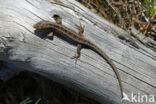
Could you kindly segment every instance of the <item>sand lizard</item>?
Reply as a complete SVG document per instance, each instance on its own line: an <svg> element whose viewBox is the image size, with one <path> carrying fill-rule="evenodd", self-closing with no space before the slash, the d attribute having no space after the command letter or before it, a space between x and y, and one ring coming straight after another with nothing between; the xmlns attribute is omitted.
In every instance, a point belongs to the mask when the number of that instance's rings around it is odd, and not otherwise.
<svg viewBox="0 0 156 104"><path fill-rule="evenodd" d="M124 95L121 79L118 71L115 65L112 61L106 54L105 52L96 45L90 41L86 39L83 36L84 28L80 23L80 26L76 25L76 26L79 31L78 33L77 33L71 29L63 25L62 26L62 21L60 17L56 15L55 14L54 18L56 22L57 23L53 22L47 21L44 20L37 23L33 26L34 28L39 30L42 29L52 29L52 32L56 33L64 37L64 38L72 40L72 41L77 43L77 53L71 58L76 59L75 63L80 56L80 53L82 46L83 45L89 48L90 49L91 49L97 53L107 61L110 65L114 71L118 80L121 92L121 95L123 99ZM51 36L53 36L53 34L48 35Z"/></svg>

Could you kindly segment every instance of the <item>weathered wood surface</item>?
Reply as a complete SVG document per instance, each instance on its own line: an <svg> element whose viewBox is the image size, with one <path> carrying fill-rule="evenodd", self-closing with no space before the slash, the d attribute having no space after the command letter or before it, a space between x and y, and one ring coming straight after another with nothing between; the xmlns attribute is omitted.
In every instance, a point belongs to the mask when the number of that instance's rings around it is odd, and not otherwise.
<svg viewBox="0 0 156 104"><path fill-rule="evenodd" d="M106 102L110 104L120 104L121 97L118 82L114 73L108 63L104 60L97 54L89 49L82 49L81 53L81 57L75 66L75 61L69 58L75 54L76 48L74 45L69 44L69 42L63 40L55 36L53 40L48 39L44 40L34 35L34 31L33 24L43 19L47 20L54 21L51 17L55 14L60 15L63 19L63 24L76 31L75 24L79 24L79 19L84 26L85 24L85 29L84 34L86 38L92 41L104 50L111 58L117 67L121 76L124 89L124 92L131 98L132 93L136 94L140 93L142 95L154 95L156 98L156 55L154 51L146 47L138 42L140 48L138 49L121 40L116 37L119 35L128 35L128 33L99 17L78 3L74 0L59 0L55 2L51 0L51 3L47 0L0 0L0 59L14 64L18 68L34 72L46 76L51 79L55 81L63 84L78 91L87 96L97 101L102 103Z"/></svg>

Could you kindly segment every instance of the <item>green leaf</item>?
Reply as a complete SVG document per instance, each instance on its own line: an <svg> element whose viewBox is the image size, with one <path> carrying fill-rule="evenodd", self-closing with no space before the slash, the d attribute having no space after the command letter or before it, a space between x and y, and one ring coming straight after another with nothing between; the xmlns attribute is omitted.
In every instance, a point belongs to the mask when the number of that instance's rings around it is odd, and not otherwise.
<svg viewBox="0 0 156 104"><path fill-rule="evenodd" d="M39 103L41 99L40 98L34 103L37 104Z"/></svg>
<svg viewBox="0 0 156 104"><path fill-rule="evenodd" d="M32 102L33 101L29 98L26 99L19 103L22 104L27 104Z"/></svg>

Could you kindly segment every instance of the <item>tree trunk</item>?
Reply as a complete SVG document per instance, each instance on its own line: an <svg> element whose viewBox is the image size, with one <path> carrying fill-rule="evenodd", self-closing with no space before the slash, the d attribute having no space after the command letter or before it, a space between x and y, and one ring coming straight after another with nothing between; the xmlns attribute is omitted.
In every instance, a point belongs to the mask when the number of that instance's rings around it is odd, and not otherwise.
<svg viewBox="0 0 156 104"><path fill-rule="evenodd" d="M149 45L143 43L137 38L125 31L112 24L96 15L80 4L74 0L59 0L59 2L54 0L48 1L50 0L1 0L0 3L0 59L14 65L19 69L22 69L37 73L41 75L45 76L57 82L65 85L80 92L86 96L95 100L101 103L116 104L121 104L121 97L119 85L113 70L107 62L95 52L89 49L85 48L81 49L81 56L76 65L75 66L75 61L69 58L73 56L76 51L76 46L73 44L56 36L52 39L48 39L44 40L35 35L33 25L38 22L42 20L48 20L54 22L54 19L51 17L55 14L59 15L63 19L62 24L76 31L78 31L75 26L76 24L79 25L79 21L85 26L84 33L84 37L88 39L94 43L102 49L112 60L115 64L121 76L125 94L126 93L131 100L132 94L137 95L137 98L143 95L148 95L146 96L153 95L156 100L156 59L155 48L149 48Z"/></svg>

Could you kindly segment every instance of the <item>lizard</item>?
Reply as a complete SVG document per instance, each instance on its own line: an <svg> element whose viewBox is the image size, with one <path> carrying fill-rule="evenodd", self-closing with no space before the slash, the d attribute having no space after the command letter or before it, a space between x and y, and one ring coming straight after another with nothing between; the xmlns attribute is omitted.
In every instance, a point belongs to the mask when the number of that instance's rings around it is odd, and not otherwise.
<svg viewBox="0 0 156 104"><path fill-rule="evenodd" d="M70 58L75 59L75 63L76 63L78 58L80 57L81 53L82 45L83 45L94 51L98 54L104 59L106 60L106 61L111 67L114 71L118 80L120 88L122 98L124 98L124 95L122 83L120 75L115 65L106 53L100 48L92 42L91 41L84 38L83 34L84 30L84 25L83 27L80 22L80 26L76 25L75 24L76 28L80 31L78 33L71 29L63 25L62 24L62 18L60 16L56 15L54 15L55 22L47 21L48 20L43 20L33 25L34 28L38 30L47 29L52 29L52 32L49 34L47 34L46 38L49 37L53 36L54 34L52 33L56 33L67 39L69 39L74 42L77 43L77 51L73 57Z"/></svg>

